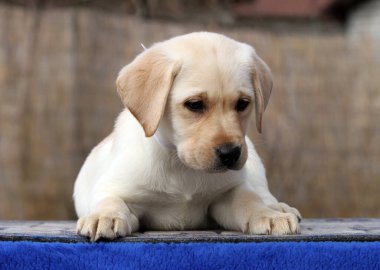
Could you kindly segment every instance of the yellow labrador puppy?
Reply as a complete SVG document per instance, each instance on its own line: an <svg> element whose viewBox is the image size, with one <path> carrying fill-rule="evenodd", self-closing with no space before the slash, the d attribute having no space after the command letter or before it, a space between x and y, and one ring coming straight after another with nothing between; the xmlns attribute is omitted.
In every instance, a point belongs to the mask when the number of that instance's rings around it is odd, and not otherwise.
<svg viewBox="0 0 380 270"><path fill-rule="evenodd" d="M296 209L277 201L269 191L263 165L246 133L248 125L254 121L251 116L255 110L257 128L261 133L261 123L264 110L268 102L272 86L271 74L268 67L251 46L214 33L200 32L176 37L156 44L143 52L121 70L117 79L117 90L126 108L118 117L113 132L91 151L76 180L74 192L75 207L78 215L77 232L95 241L101 238L111 239L131 234L139 229L164 230L206 229L216 223L222 228L240 231L250 234L294 234L298 232L300 215Z"/></svg>

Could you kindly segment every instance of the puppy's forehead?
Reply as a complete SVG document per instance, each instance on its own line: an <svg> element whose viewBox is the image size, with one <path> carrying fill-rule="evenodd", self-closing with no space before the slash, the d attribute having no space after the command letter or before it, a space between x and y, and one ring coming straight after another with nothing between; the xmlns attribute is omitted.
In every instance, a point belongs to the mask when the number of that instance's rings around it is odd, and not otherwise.
<svg viewBox="0 0 380 270"><path fill-rule="evenodd" d="M205 32L197 32L193 33L176 37L160 43L164 47L168 48L168 52L181 58L185 56L195 55L210 54L211 52L218 53L233 53L236 59L242 62L247 61L249 56L255 52L254 48L244 43L239 42L220 34ZM228 60L228 55L226 57Z"/></svg>
<svg viewBox="0 0 380 270"><path fill-rule="evenodd" d="M255 51L252 47L246 44L238 42L221 35L206 33L196 33L167 41L169 46L165 46L169 55L175 59L178 59L182 65L181 70L176 79L173 89L176 89L175 93L171 93L178 99L184 98L201 93L206 92L208 96L217 95L229 96L242 94L253 95L251 76L252 55Z"/></svg>

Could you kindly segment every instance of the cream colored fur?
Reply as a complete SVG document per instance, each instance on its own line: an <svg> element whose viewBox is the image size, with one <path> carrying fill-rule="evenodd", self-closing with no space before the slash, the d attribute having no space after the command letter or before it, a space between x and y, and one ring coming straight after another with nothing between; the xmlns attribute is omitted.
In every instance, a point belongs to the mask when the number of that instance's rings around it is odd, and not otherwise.
<svg viewBox="0 0 380 270"><path fill-rule="evenodd" d="M79 217L77 231L81 235L89 237L93 241L102 238L112 239L121 236L126 236L139 229L158 230L182 230L211 228L216 223L223 228L253 234L298 234L300 214L296 209L277 201L268 190L264 167L251 141L245 134L248 127L254 120L252 116L255 108L257 129L261 131L261 120L272 86L270 70L251 47L218 34L202 32L181 36L156 44L139 55L133 62L122 69L117 80L117 88L123 102L127 108L119 115L113 132L92 150L79 173L75 184L74 197L76 211ZM235 169L229 170L216 165L215 148L222 144L231 142L241 145L242 153ZM204 113L195 113L187 109L183 104L190 99L202 100L207 106ZM235 105L240 98L251 102L244 112L236 112Z"/></svg>

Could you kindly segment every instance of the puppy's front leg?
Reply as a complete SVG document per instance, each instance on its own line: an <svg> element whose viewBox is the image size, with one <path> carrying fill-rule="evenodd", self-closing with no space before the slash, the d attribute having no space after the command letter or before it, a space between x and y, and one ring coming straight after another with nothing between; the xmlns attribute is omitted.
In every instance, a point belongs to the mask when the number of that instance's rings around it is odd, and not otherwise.
<svg viewBox="0 0 380 270"><path fill-rule="evenodd" d="M270 208L266 206L259 196L254 192L248 184L242 184L222 195L210 206L210 212L211 216L218 224L227 229L241 231L250 234L271 234L278 235L299 233L299 225L297 216L291 213L283 213Z"/></svg>
<svg viewBox="0 0 380 270"><path fill-rule="evenodd" d="M139 224L137 217L130 211L128 207L122 199L117 197L107 197L96 204L96 205L89 215L80 217L77 223L77 233L82 236L89 237L92 241L96 241L101 238L112 239L125 236L130 234L133 232L138 230Z"/></svg>

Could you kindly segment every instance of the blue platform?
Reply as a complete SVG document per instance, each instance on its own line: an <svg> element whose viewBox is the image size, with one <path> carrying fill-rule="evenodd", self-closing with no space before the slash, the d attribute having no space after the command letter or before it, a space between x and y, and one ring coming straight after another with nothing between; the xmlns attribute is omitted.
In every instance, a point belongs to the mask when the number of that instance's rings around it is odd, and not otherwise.
<svg viewBox="0 0 380 270"><path fill-rule="evenodd" d="M350 226L352 233L345 231L340 234L307 234L296 236L275 237L261 236L248 237L240 234L228 233L202 232L154 233L142 234L115 242L90 243L74 234L71 222L61 224L51 223L39 223L28 231L21 232L22 224L17 230L17 224L0 222L0 269L123 269L252 269L380 269L380 223L374 223L370 226L364 222L360 222ZM317 230L311 226L304 225L303 230ZM334 241L328 241L329 236Z"/></svg>
<svg viewBox="0 0 380 270"><path fill-rule="evenodd" d="M306 269L380 269L380 242L276 242L254 243L133 243L99 243L95 244L83 243L64 243L12 242L0 242L0 269L81 269L172 269L176 270L183 269Z"/></svg>

